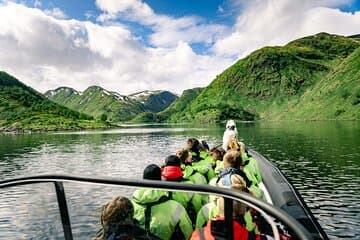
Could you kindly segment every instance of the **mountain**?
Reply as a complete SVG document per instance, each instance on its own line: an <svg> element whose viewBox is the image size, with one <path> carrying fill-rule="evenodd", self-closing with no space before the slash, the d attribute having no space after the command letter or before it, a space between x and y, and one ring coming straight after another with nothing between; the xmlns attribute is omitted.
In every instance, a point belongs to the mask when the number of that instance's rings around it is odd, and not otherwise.
<svg viewBox="0 0 360 240"><path fill-rule="evenodd" d="M204 88L194 88L192 89L184 90L184 91L181 96L174 101L171 105L164 110L162 111L157 113L149 112L142 113L135 117L132 121L133 122L139 122L143 123L148 122L163 122L167 120L167 121L176 120L177 116L176 114L179 113L184 110L189 103L198 96L203 89Z"/></svg>
<svg viewBox="0 0 360 240"><path fill-rule="evenodd" d="M75 109L79 111L93 116L99 119L104 113L109 121L121 121L130 119L140 112L145 111L145 110L142 104L135 100L130 99L126 96L124 96L114 92L110 92L98 86L91 86L83 92L78 92L70 88L64 87L49 91L45 92L45 96L51 100L59 104L67 107L71 109Z"/></svg>
<svg viewBox="0 0 360 240"><path fill-rule="evenodd" d="M180 112L172 114L167 120L173 122L192 121L209 122L220 121L231 118L245 120L263 119L268 120L279 120L286 119L291 120L360 119L358 102L360 85L359 68L360 59L358 53L360 44L356 39L324 33L295 40L282 47L265 47L254 52L237 62L222 73L192 101Z"/></svg>
<svg viewBox="0 0 360 240"><path fill-rule="evenodd" d="M129 98L132 99L140 101L144 106L147 111L154 112L159 112L165 109L173 102L178 98L176 95L168 91L149 91L148 90L140 92L129 95Z"/></svg>
<svg viewBox="0 0 360 240"><path fill-rule="evenodd" d="M105 118L111 122L117 122L130 120L140 113L147 112L155 112L163 110L174 101L177 97L173 94L167 91L145 91L130 95L129 96L121 95L115 92L108 91L98 86L91 86L83 92L79 92L71 88L63 87L53 90L47 91L45 94L49 99L68 108L77 110L93 116L96 118L102 118L105 114Z"/></svg>
<svg viewBox="0 0 360 240"><path fill-rule="evenodd" d="M85 114L81 114L78 112L59 105L49 100L43 95L39 93L5 72L0 72L0 131L32 131L55 130L86 129L84 128L102 128L109 127L109 124L101 121L94 121L91 116Z"/></svg>

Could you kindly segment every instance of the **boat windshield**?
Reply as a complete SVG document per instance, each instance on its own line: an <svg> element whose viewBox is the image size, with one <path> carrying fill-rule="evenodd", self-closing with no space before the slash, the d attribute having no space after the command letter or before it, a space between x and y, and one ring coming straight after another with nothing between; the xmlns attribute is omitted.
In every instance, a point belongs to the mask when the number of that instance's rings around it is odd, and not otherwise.
<svg viewBox="0 0 360 240"><path fill-rule="evenodd" d="M0 202L8 202L8 210L0 214L8 214L9 223L3 232L14 233L19 232L27 239L48 239L52 238L79 239L107 239L108 234L130 234L133 238L128 239L170 239L175 237L179 239L199 239L200 234L209 234L218 239L238 239L247 236L278 239L314 239L305 228L285 212L254 197L247 193L228 188L221 188L213 186L160 181L85 177L62 175L42 175L0 181ZM13 211L18 211L22 214L16 214L17 220L11 219ZM13 192L18 192L15 200ZM131 221L125 221L128 216Z"/></svg>

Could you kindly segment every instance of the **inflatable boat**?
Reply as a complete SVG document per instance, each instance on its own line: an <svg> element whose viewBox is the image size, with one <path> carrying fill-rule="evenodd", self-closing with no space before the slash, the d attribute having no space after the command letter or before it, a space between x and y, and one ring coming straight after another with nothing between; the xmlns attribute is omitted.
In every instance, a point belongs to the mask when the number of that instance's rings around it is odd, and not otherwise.
<svg viewBox="0 0 360 240"><path fill-rule="evenodd" d="M225 207L225 224L223 237L218 239L233 239L232 226L232 201L235 200L243 202L264 216L271 228L275 239L280 240L279 229L279 221L291 234L291 239L299 239L303 240L312 239L328 239L325 233L299 194L279 170L265 158L253 150L248 150L249 154L258 161L260 166L263 177L264 186L269 204L246 193L232 190L227 188L221 188L207 185L185 184L174 182L142 180L136 179L98 178L82 176L62 175L43 175L14 178L0 181L0 189L8 188L16 186L40 183L49 183L54 184L54 190L56 193L58 206L61 218L65 240L73 240L72 230L63 182L90 183L104 185L112 185L132 188L136 187L158 189L173 191L187 191L208 194L218 195L224 197Z"/></svg>

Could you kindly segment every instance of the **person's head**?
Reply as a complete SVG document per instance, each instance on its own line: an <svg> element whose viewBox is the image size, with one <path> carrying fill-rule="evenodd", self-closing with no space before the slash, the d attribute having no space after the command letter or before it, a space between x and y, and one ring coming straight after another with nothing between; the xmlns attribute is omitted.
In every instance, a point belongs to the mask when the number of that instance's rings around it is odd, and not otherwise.
<svg viewBox="0 0 360 240"><path fill-rule="evenodd" d="M200 144L202 152L203 151L209 151L209 146L207 142L205 141L207 140L202 139L201 141L200 139Z"/></svg>
<svg viewBox="0 0 360 240"><path fill-rule="evenodd" d="M187 164L192 162L192 156L187 149L179 149L176 153L176 155L180 160L182 164Z"/></svg>
<svg viewBox="0 0 360 240"><path fill-rule="evenodd" d="M238 141L237 138L231 138L229 142L229 148L233 151L239 151L240 153L241 149L241 146Z"/></svg>
<svg viewBox="0 0 360 240"><path fill-rule="evenodd" d="M166 157L165 162L165 166L174 166L179 167L181 166L181 162L179 157L175 155L168 155L170 156Z"/></svg>
<svg viewBox="0 0 360 240"><path fill-rule="evenodd" d="M233 120L228 120L226 124L226 129L233 130L235 130L236 126L235 121Z"/></svg>
<svg viewBox="0 0 360 240"><path fill-rule="evenodd" d="M199 152L200 150L200 142L195 138L189 138L187 141L187 149L192 152Z"/></svg>
<svg viewBox="0 0 360 240"><path fill-rule="evenodd" d="M134 208L131 202L128 198L124 197L117 197L106 204L102 207L101 218L101 223L104 228L110 225L111 224L115 224L124 225L133 224Z"/></svg>
<svg viewBox="0 0 360 240"><path fill-rule="evenodd" d="M154 164L150 164L144 169L143 174L143 179L152 180L161 180L161 169L158 165Z"/></svg>
<svg viewBox="0 0 360 240"><path fill-rule="evenodd" d="M232 151L229 151L225 154L223 160L225 169L230 167L235 168L240 168L240 167L242 164L242 159L241 154L240 152L231 150Z"/></svg>
<svg viewBox="0 0 360 240"><path fill-rule="evenodd" d="M221 151L223 150L218 148L214 148L210 150L210 156L212 157L213 161L217 161L218 160L222 161L223 160L224 152L225 151Z"/></svg>

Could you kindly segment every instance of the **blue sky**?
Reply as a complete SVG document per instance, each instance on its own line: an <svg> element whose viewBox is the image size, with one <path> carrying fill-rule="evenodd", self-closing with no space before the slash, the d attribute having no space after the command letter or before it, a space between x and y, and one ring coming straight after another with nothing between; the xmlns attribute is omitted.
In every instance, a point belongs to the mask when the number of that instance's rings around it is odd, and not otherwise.
<svg viewBox="0 0 360 240"><path fill-rule="evenodd" d="M0 70L4 70L16 76L23 82L40 91L44 91L62 86L68 86L82 91L91 85L99 85L107 89L127 94L144 90L166 89L180 94L184 89L207 86L216 76L239 59L264 46L284 45L295 39L320 32L344 35L360 34L360 0L167 0L78 0L74 1L62 0L47 1L43 0L0 0Z"/></svg>
<svg viewBox="0 0 360 240"><path fill-rule="evenodd" d="M175 18L179 18L187 16L196 16L201 18L208 23L215 23L224 25L231 27L234 23L236 19L237 13L241 10L239 6L231 1L217 0L176 0L172 1L158 0L149 0L143 1L147 4L158 14L170 16ZM32 0L26 3L29 6L35 6L44 10L48 9L59 8L68 18L72 18L84 21L89 21L96 22L96 17L100 15L102 11L97 7L95 2L86 0L78 0L74 1L62 0L45 1L37 0ZM153 32L149 28L141 25L134 22L119 18L117 21L125 24L131 29L132 33L142 38L144 44L151 45L147 40L147 35ZM191 45L194 51L198 53L206 53L208 45L193 43Z"/></svg>
<svg viewBox="0 0 360 240"><path fill-rule="evenodd" d="M151 7L159 14L172 15L170 16L178 17L190 15L197 15L209 20L210 21L217 21L230 23L234 20L234 16L226 16L226 14L220 12L219 8L227 9L230 4L228 1L218 0L172 0L168 1L164 0L149 0L145 2ZM86 20L85 13L87 12L91 12L95 15L99 15L101 12L96 6L95 2L87 0L78 0L74 1L62 0L55 0L51 1L39 1L43 4L40 8L45 9L56 7L61 9L71 18ZM33 2L28 2L28 5L34 5L35 1L31 1Z"/></svg>

